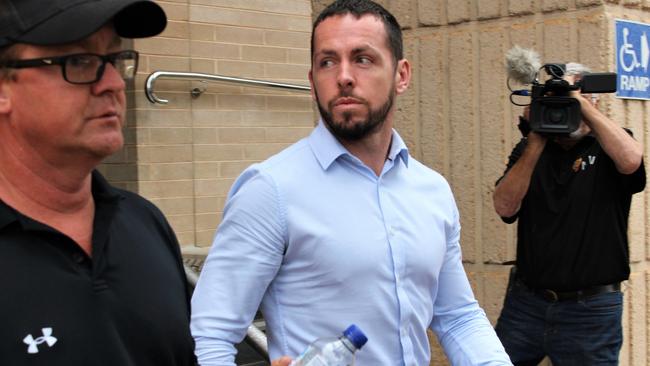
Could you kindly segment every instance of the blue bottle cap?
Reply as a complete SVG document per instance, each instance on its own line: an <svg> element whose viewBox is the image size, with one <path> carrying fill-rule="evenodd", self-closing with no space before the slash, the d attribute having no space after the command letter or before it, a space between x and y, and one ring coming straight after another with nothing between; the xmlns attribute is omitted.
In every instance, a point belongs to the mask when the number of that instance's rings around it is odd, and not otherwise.
<svg viewBox="0 0 650 366"><path fill-rule="evenodd" d="M352 323L342 334L349 339L354 345L358 350L369 340L366 336L361 330L360 328L353 324Z"/></svg>

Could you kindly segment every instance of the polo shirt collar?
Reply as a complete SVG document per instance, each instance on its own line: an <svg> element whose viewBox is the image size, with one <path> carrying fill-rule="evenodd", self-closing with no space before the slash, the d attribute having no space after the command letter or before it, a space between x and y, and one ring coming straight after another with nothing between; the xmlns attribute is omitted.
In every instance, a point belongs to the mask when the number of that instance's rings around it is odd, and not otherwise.
<svg viewBox="0 0 650 366"><path fill-rule="evenodd" d="M100 207L105 207L106 204L113 206L113 203L123 198L119 191L112 187L108 183L99 172L93 170L91 180L92 178L92 193L97 207L97 211L99 211ZM0 230L15 222L19 222L23 229L44 229L43 225L22 214L1 200L0 201Z"/></svg>
<svg viewBox="0 0 650 366"><path fill-rule="evenodd" d="M321 119L316 127L308 137L308 141L315 155L323 170L328 170L334 161L343 155L353 156L332 134ZM392 135L392 141L390 150L388 155L388 159L393 161L398 158L401 158L405 165L408 166L408 149L399 134L393 128Z"/></svg>

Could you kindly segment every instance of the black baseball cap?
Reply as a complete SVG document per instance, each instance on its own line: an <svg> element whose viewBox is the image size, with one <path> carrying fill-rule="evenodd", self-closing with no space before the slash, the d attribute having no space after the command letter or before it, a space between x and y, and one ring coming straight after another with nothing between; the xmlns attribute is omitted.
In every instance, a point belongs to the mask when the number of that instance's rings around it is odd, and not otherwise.
<svg viewBox="0 0 650 366"><path fill-rule="evenodd" d="M91 35L111 20L118 35L124 38L138 38L154 36L162 32L166 26L167 18L162 8L154 2L149 0L0 0L0 47L8 46L15 43L21 43L46 46L69 43L81 40Z"/></svg>

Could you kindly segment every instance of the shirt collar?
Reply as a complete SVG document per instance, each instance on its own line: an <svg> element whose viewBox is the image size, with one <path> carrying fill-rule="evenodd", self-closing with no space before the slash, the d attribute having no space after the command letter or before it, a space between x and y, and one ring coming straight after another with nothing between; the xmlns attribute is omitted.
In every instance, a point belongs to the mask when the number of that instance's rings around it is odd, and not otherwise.
<svg viewBox="0 0 650 366"><path fill-rule="evenodd" d="M309 136L308 141L317 159L324 170L329 169L333 162L343 155L353 156L332 134L321 119L316 127ZM394 160L400 156L404 163L408 168L408 149L399 134L393 129L392 134L392 141L390 150L387 157L390 160Z"/></svg>

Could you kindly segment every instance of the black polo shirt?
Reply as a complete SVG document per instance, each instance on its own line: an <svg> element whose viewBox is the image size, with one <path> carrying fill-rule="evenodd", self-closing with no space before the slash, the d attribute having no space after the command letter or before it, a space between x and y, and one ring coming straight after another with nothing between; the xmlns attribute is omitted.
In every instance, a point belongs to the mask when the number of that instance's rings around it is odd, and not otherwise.
<svg viewBox="0 0 650 366"><path fill-rule="evenodd" d="M610 284L628 279L630 271L627 232L631 198L634 193L642 191L645 186L645 171L643 163L634 174L625 175L618 172L613 162L601 147L595 137L587 136L568 151L549 139L539 159L532 175L529 189L523 200L517 216L503 219L510 224L518 218L517 274L531 287L565 291L582 289L597 285ZM526 140L522 139L511 155L507 170L514 165L525 148Z"/></svg>
<svg viewBox="0 0 650 366"><path fill-rule="evenodd" d="M75 242L55 229L26 217L0 201L0 348L0 365L59 365L64 366L81 365L136 366L194 365L193 344L189 329L189 293L185 278L178 244L174 234L160 211L153 205L138 195L109 186L99 173L93 172L92 191L96 206L92 242L92 258L88 257Z"/></svg>

